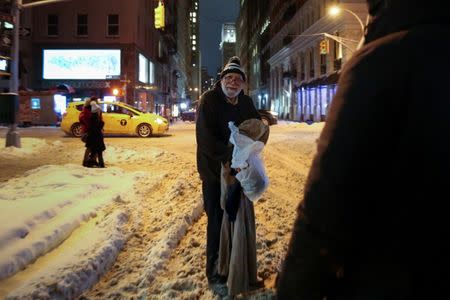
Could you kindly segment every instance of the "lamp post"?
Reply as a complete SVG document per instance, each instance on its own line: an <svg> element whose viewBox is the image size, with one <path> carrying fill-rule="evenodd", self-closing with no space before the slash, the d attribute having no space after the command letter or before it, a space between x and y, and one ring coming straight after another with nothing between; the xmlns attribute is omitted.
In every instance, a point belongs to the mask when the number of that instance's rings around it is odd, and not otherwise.
<svg viewBox="0 0 450 300"><path fill-rule="evenodd" d="M22 0L14 0L12 5L11 12L14 21L13 34L13 40L11 52L11 72L9 86L10 93L16 94L18 98L18 77L19 55L19 41L20 19L20 12L22 8L25 8L54 3L64 1L71 1L69 0L45 0L33 2L32 3L22 4ZM12 146L20 148L21 147L20 136L17 130L17 111L15 111L14 122L10 126L9 130L6 136L6 147Z"/></svg>
<svg viewBox="0 0 450 300"><path fill-rule="evenodd" d="M355 17L360 25L362 34L364 35L365 26L364 25L362 21L357 14L352 11L348 9L336 6L333 6L329 8L329 13L331 16L335 16L339 14L341 10L349 13Z"/></svg>
<svg viewBox="0 0 450 300"><path fill-rule="evenodd" d="M297 37L301 37L305 38L310 37L324 36L333 40L337 42L343 46L347 48L352 52L356 51L355 50L355 47L350 46L348 43L348 42L353 43L358 43L358 41L353 39L345 38L327 33L326 32L323 32L319 33L311 34L291 35Z"/></svg>

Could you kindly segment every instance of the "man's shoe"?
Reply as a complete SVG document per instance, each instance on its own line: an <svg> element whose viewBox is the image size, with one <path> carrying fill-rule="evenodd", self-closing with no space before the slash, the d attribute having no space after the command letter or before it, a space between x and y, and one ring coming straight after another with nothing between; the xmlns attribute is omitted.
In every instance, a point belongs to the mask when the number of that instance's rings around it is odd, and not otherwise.
<svg viewBox="0 0 450 300"><path fill-rule="evenodd" d="M215 294L221 297L226 297L228 294L228 289L226 284L222 283L209 283L209 287L214 293Z"/></svg>

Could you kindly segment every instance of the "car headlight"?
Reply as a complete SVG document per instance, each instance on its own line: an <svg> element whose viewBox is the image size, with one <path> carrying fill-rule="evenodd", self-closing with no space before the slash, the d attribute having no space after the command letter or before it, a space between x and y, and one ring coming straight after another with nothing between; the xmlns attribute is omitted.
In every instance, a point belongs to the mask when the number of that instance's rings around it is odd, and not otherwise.
<svg viewBox="0 0 450 300"><path fill-rule="evenodd" d="M160 125L164 123L164 121L160 118L156 118L156 123Z"/></svg>

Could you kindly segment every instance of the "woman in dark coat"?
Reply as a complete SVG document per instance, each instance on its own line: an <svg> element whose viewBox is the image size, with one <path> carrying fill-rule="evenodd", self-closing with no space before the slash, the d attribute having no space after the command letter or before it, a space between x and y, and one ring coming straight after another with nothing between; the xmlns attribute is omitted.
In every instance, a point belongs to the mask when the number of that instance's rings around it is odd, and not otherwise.
<svg viewBox="0 0 450 300"><path fill-rule="evenodd" d="M87 136L89 129L91 121L92 114L91 111L91 107L90 103L93 101L96 102L98 98L92 97L88 99L87 99L84 104L83 109L79 116L79 120L81 125L81 139L85 144L86 142ZM82 165L86 167L91 167L93 166L91 158L91 154L90 150L87 146L86 148L83 159Z"/></svg>
<svg viewBox="0 0 450 300"><path fill-rule="evenodd" d="M93 158L100 169L105 167L102 153L106 148L104 143L104 139L103 132L104 122L102 119L101 109L99 105L93 100L90 105L91 105L91 117L89 126L87 134L86 147L91 152L91 158Z"/></svg>
<svg viewBox="0 0 450 300"><path fill-rule="evenodd" d="M450 235L449 216L450 209L449 192L450 148L450 100L448 88L450 64L450 15L443 0L369 0L369 13L372 19L368 26L365 44L344 67L326 123L318 142L318 150L309 174L303 201L300 206L285 261L278 278L277 289L279 299L415 299L447 299L450 279L450 251L447 240Z"/></svg>

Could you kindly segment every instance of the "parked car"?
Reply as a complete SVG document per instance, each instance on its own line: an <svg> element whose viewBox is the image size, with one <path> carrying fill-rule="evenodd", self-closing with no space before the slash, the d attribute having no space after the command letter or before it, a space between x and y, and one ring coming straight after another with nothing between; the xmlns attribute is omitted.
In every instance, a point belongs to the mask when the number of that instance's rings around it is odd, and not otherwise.
<svg viewBox="0 0 450 300"><path fill-rule="evenodd" d="M278 115L276 112L268 110L263 109L259 109L258 111L259 115L260 113L261 119L266 125L273 125L277 124L278 118L277 120Z"/></svg>
<svg viewBox="0 0 450 300"><path fill-rule="evenodd" d="M196 119L196 111L185 111L181 113L181 117L182 121L195 121Z"/></svg>
<svg viewBox="0 0 450 300"><path fill-rule="evenodd" d="M106 102L100 101L99 104L103 111L104 131L105 134L136 134L141 137L148 137L152 135L165 133L168 130L169 126L167 119L153 113L143 112L137 108L121 102ZM61 128L67 135L71 135L77 137L81 137L81 125L79 122L79 115L83 108L84 102L79 101L69 103L66 112L62 117Z"/></svg>

